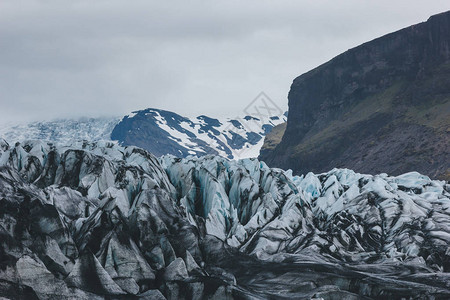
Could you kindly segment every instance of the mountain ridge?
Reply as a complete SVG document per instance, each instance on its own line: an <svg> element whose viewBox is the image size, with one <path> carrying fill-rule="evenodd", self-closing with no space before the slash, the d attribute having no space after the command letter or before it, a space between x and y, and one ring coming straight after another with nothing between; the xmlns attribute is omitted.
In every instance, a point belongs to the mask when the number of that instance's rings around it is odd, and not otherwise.
<svg viewBox="0 0 450 300"><path fill-rule="evenodd" d="M103 140L114 140L122 144L142 147L158 156L169 154L180 156L215 154L234 159L249 157L257 157L263 144L263 137L275 126L286 121L286 115L253 117L249 115L241 117L217 119L202 115L195 118L184 117L174 112L149 108L144 110L136 111L124 117L116 117L65 119L5 125L0 127L0 136L10 143L36 139L49 141L59 145L69 145L77 141L85 140L91 142Z"/></svg>
<svg viewBox="0 0 450 300"><path fill-rule="evenodd" d="M450 11L430 17L428 21L399 30L351 49L295 79L289 93L289 117L286 130L280 143L273 151L265 151L264 145L259 158L271 165L286 168L292 168L297 175L311 171L321 172L334 167L347 167L363 173L381 173L398 174L415 170L437 178L449 179L450 143L450 45Z"/></svg>
<svg viewBox="0 0 450 300"><path fill-rule="evenodd" d="M243 117L216 119L202 115L195 118L187 118L173 112L159 109L150 108L136 111L122 119L112 131L111 138L123 145L134 145L145 149L158 156L168 154L184 157L191 155L196 155L200 156L208 154L219 155L233 159L251 157L257 157L263 144L263 137L275 126L286 121L286 115L280 115L257 117L248 115Z"/></svg>

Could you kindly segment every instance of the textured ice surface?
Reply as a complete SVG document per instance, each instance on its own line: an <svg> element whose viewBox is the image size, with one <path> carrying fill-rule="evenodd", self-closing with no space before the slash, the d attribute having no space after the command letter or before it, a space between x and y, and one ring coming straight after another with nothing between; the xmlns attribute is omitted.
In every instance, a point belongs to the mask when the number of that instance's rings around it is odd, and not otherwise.
<svg viewBox="0 0 450 300"><path fill-rule="evenodd" d="M102 118L60 119L62 120L36 122L19 124L7 124L0 126L0 137L11 143L33 139L37 139L49 141L61 145L68 145L78 140L87 140L91 141L100 140L110 140L110 135L115 125L120 121L120 117L105 117Z"/></svg>
<svg viewBox="0 0 450 300"><path fill-rule="evenodd" d="M326 173L292 177L292 172L271 168L256 159L230 160L216 156L178 158L171 156L157 158L140 148L120 146L112 142L78 142L69 146L57 146L38 140L30 140L10 145L0 139L0 297L20 297L50 299L54 296L87 299L104 296L120 298L124 295L155 295L168 298L249 297L261 298L292 297L296 298L329 297L333 294L352 298L358 294L370 298L389 297L449 297L450 245L450 200L449 185L414 172L397 176L359 174L347 169L334 169Z"/></svg>

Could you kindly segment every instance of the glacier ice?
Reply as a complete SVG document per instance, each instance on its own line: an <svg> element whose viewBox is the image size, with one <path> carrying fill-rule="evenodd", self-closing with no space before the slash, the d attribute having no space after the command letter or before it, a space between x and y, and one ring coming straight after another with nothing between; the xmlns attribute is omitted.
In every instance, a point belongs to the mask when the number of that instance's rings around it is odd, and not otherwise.
<svg viewBox="0 0 450 300"><path fill-rule="evenodd" d="M178 158L169 155L158 158L139 148L121 146L113 142L78 143L68 146L58 146L37 140L30 140L12 145L0 140L0 251L1 257L0 280L7 289L0 288L0 296L14 296L12 289L43 299L49 299L57 293L64 296L86 299L111 295L155 295L172 298L181 296L204 298L218 296L267 298L276 295L293 295L300 298L310 298L326 291L344 291L346 296L359 294L367 297L394 296L449 296L448 273L450 269L450 187L447 182L434 180L414 172L398 176L359 174L347 169L334 169L326 173L293 176L291 172L269 167L256 159L231 160L216 156ZM39 274L43 280L39 281L29 274Z"/></svg>

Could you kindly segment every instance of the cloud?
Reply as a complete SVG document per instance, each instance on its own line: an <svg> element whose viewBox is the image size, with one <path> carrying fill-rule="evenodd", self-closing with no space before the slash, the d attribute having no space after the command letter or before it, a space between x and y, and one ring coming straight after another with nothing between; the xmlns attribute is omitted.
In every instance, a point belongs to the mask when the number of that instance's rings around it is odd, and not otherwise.
<svg viewBox="0 0 450 300"><path fill-rule="evenodd" d="M169 109L185 115L237 115L261 91L265 91L280 107L287 108L287 94L292 80L302 73L363 42L427 19L430 15L449 9L446 1L380 1L372 2L355 0L341 1L162 1L35 1L3 0L0 4L0 122L23 121L66 117L123 115L135 110L150 107Z"/></svg>

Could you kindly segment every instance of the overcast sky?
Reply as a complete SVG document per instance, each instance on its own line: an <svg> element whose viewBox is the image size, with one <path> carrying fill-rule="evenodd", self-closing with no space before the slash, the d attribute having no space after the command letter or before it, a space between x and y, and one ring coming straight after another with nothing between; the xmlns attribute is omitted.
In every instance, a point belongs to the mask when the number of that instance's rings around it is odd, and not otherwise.
<svg viewBox="0 0 450 300"><path fill-rule="evenodd" d="M293 78L325 62L344 51L372 39L413 24L426 21L429 16L450 9L450 1L391 1L347 0L275 1L141 1L137 0L77 1L50 0L41 1L0 0L0 123L15 121L42 120L65 117L123 115L135 110L151 107L171 110L186 116L206 115L232 117L239 114L262 90L281 107L287 110L287 95Z"/></svg>

